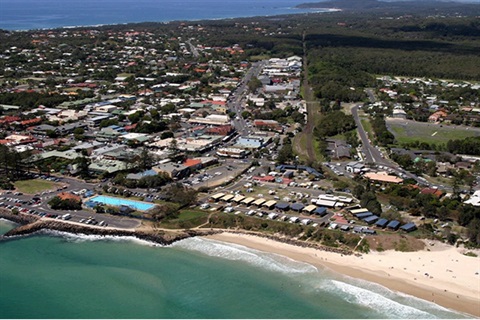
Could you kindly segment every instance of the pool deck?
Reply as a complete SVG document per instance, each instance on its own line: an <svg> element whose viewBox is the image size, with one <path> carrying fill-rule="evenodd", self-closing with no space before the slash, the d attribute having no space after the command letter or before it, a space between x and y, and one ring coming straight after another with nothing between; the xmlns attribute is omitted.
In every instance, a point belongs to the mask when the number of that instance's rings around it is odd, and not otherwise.
<svg viewBox="0 0 480 320"><path fill-rule="evenodd" d="M118 207L122 205L126 206L131 207L137 211L147 211L151 209L157 205L154 203L124 198L107 195L95 195L93 196L85 199L84 203L91 201L102 203L106 205L114 206ZM109 203L101 201L96 200L94 199L100 197L109 198L114 199L114 201L120 202L117 204ZM143 206L147 206L146 205L150 206L149 208L145 209L141 209L133 204L137 203ZM120 203L123 202L125 203Z"/></svg>

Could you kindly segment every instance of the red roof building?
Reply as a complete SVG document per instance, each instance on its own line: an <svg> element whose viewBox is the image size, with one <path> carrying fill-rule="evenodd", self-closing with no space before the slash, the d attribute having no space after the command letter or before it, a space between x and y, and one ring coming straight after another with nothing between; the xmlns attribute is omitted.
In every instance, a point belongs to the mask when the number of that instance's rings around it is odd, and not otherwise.
<svg viewBox="0 0 480 320"><path fill-rule="evenodd" d="M61 200L72 200L80 202L81 201L81 197L68 192L62 192L57 195Z"/></svg>
<svg viewBox="0 0 480 320"><path fill-rule="evenodd" d="M430 194L438 198L442 197L443 193L444 192L440 190L435 188L425 188L420 191L421 194Z"/></svg>

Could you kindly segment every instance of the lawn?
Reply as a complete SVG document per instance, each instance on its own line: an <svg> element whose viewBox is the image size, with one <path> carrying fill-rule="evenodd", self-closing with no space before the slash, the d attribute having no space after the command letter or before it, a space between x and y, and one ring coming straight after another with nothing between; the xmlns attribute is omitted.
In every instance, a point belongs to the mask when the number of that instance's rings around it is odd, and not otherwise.
<svg viewBox="0 0 480 320"><path fill-rule="evenodd" d="M371 139L373 138L373 130L369 121L368 118L361 118L360 120L363 128L367 134L370 140Z"/></svg>
<svg viewBox="0 0 480 320"><path fill-rule="evenodd" d="M171 228L175 229L184 228L193 228L198 226L207 222L207 218L211 212L202 210L193 210L190 209L186 210L182 210L176 218L172 219L166 219L161 222L161 226L165 228Z"/></svg>
<svg viewBox="0 0 480 320"><path fill-rule="evenodd" d="M386 122L388 130L395 135L396 140L400 143L409 143L417 141L436 144L442 144L447 142L452 139L462 139L473 136L480 136L480 130L477 128L463 127L416 122L414 121L396 120L388 119Z"/></svg>
<svg viewBox="0 0 480 320"><path fill-rule="evenodd" d="M50 190L58 188L59 185L51 181L35 179L30 179L32 180L24 180L18 181L14 183L15 188L20 192L28 194L34 194L39 193L46 190Z"/></svg>

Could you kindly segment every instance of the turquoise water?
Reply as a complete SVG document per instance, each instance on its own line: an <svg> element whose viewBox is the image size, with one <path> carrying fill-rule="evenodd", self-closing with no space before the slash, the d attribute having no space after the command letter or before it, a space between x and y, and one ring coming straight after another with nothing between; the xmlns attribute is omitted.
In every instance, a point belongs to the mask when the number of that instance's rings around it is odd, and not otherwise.
<svg viewBox="0 0 480 320"><path fill-rule="evenodd" d="M125 205L130 207L136 210L143 211L149 210L155 206L154 204L132 200L122 198L112 197L100 195L101 196L96 196L88 200L90 201L94 201L106 204L106 205L117 206Z"/></svg>
<svg viewBox="0 0 480 320"><path fill-rule="evenodd" d="M463 316L428 302L395 293L377 285L366 282L340 277L306 264L239 246L199 238L187 239L169 247L162 247L131 239L83 237L57 233L0 241L0 318L285 318L459 318ZM4 232L13 226L0 222L0 232Z"/></svg>

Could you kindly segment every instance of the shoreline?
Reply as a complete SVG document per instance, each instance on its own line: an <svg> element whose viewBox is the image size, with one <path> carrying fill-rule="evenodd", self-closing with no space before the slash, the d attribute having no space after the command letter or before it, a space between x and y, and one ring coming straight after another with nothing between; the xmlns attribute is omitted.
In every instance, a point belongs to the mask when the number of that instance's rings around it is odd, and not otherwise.
<svg viewBox="0 0 480 320"><path fill-rule="evenodd" d="M150 23L167 24L175 23L211 21L220 21L224 20L227 21L237 19L264 18L268 18L286 16L308 14L341 12L343 9L333 8L300 8L296 6L288 8L291 10L298 10L302 12L283 13L267 15L252 15L229 17L219 17L188 19L175 19L151 21L147 20L137 21L104 23L100 23L73 25L64 25L60 26L44 27L21 29L2 27L0 29L9 32L23 32L44 31L77 29L92 28L98 28L122 26Z"/></svg>
<svg viewBox="0 0 480 320"><path fill-rule="evenodd" d="M205 236L205 238L223 242L237 244L261 251L282 255L292 259L310 264L320 269L327 269L338 274L379 284L393 291L404 293L471 316L480 317L480 258L466 256L460 253L458 249L438 242L429 247L430 251L406 252L387 251L383 252L373 252L361 255L345 255L333 252L324 251L309 247L301 247L250 234L239 234L226 232Z"/></svg>

